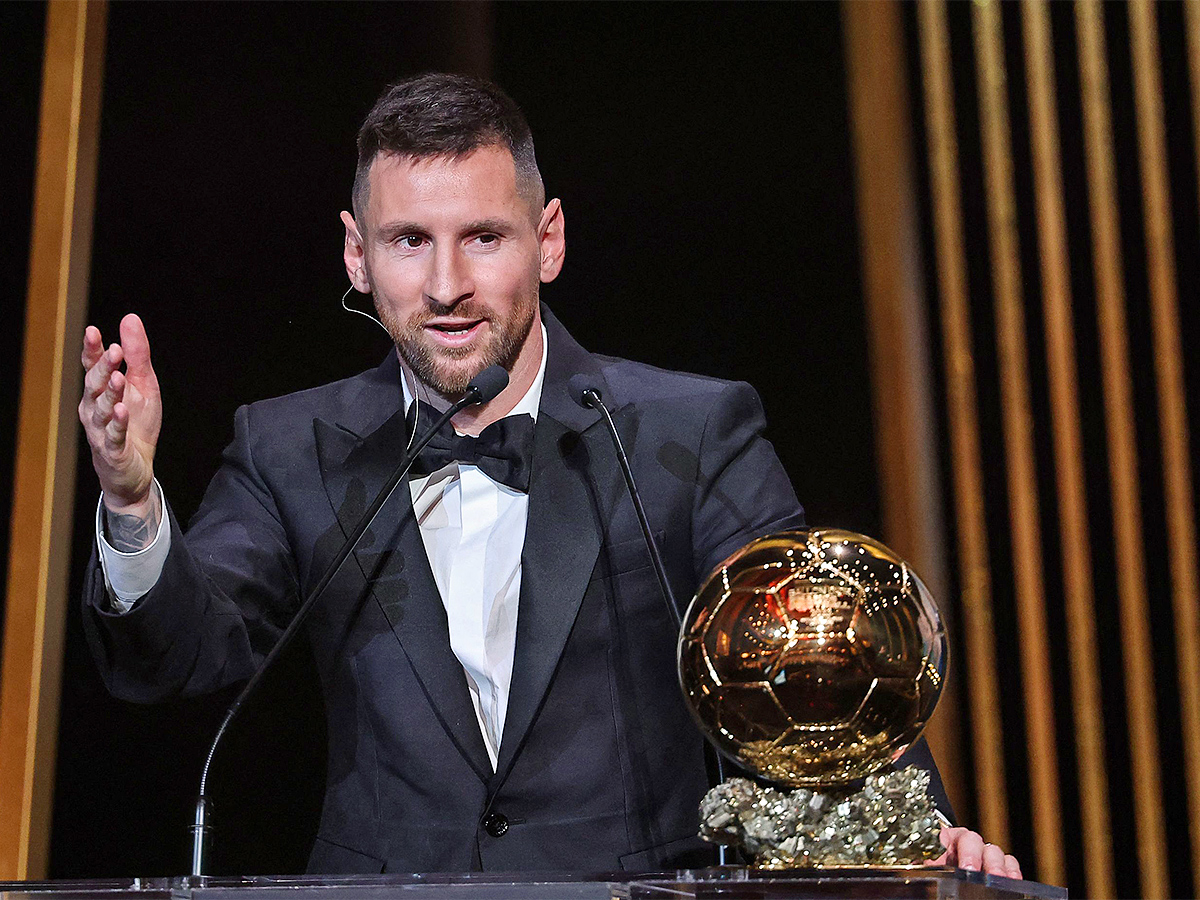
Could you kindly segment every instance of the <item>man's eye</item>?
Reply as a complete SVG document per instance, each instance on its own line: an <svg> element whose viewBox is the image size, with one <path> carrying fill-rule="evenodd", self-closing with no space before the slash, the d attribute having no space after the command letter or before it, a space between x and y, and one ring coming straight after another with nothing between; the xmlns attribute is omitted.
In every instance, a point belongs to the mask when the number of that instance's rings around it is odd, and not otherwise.
<svg viewBox="0 0 1200 900"><path fill-rule="evenodd" d="M424 241L422 236L413 234L415 235L405 235L400 238L400 244L407 249L419 249L422 245Z"/></svg>
<svg viewBox="0 0 1200 900"><path fill-rule="evenodd" d="M476 239L478 242L486 246L494 244L499 241L499 236L492 234L480 234Z"/></svg>

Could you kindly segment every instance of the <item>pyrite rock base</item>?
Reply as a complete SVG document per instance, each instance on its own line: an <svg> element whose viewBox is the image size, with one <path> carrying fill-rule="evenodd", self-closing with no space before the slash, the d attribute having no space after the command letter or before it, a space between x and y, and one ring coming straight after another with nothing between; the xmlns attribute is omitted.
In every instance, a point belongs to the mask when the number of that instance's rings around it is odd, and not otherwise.
<svg viewBox="0 0 1200 900"><path fill-rule="evenodd" d="M944 851L939 841L940 823L928 790L929 772L911 766L884 774L870 776L859 791L797 789L789 793L772 788L763 788L744 778L729 779L708 792L700 805L701 837L709 842L742 847L760 868L777 869L840 866L887 866L919 864L938 857Z"/></svg>

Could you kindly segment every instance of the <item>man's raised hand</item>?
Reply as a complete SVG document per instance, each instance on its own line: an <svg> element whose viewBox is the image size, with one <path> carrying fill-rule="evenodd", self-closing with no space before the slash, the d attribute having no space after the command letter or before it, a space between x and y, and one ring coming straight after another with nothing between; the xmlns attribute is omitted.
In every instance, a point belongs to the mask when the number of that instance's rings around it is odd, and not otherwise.
<svg viewBox="0 0 1200 900"><path fill-rule="evenodd" d="M85 332L81 360L86 373L79 413L91 450L93 465L100 481L109 518L110 534L118 550L139 550L153 539L161 513L158 498L153 495L153 460L162 420L161 394L151 362L149 344L143 324L137 315L129 314L120 322L120 342L104 348L99 329L89 325Z"/></svg>

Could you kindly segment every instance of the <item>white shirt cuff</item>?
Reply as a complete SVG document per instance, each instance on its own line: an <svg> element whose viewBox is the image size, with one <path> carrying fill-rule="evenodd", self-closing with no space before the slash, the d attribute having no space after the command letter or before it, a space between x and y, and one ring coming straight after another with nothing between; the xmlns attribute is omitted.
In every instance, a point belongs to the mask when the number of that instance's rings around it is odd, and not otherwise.
<svg viewBox="0 0 1200 900"><path fill-rule="evenodd" d="M103 524L103 494L98 503L96 517L96 536L100 562L111 603L111 611L118 613L126 613L131 609L137 599L149 592L160 578L170 547L171 533L163 492L156 478L153 485L160 502L161 516L155 537L149 546L137 552L122 552L112 547L105 538Z"/></svg>

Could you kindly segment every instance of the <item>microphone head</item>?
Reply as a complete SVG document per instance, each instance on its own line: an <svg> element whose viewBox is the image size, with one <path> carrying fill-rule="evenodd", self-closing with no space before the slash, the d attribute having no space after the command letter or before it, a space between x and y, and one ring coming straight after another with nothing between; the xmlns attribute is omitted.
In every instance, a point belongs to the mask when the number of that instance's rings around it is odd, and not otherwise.
<svg viewBox="0 0 1200 900"><path fill-rule="evenodd" d="M597 398L601 398L601 393L593 377L582 373L578 373L569 377L568 386L569 394L574 401L585 408L594 408L592 403L588 401L587 394L593 393Z"/></svg>
<svg viewBox="0 0 1200 900"><path fill-rule="evenodd" d="M473 404L479 404L486 403L492 400L508 386L509 380L509 375L501 365L495 364L483 370L469 383L466 391L467 395L474 395Z"/></svg>

